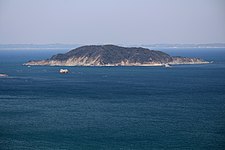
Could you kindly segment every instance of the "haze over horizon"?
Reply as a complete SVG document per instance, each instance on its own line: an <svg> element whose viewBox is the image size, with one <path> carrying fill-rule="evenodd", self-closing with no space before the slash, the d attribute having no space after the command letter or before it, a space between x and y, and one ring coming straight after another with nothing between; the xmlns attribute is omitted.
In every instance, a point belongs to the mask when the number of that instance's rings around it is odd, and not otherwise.
<svg viewBox="0 0 225 150"><path fill-rule="evenodd" d="M18 1L14 0L0 0L0 44L24 44L28 43L35 44L47 44L51 43L74 44L125 44L129 45L136 44L173 44L178 43L185 44L194 43L192 44L205 43L225 43L225 1L221 0L173 0L169 1L161 0L77 0L76 1L70 0L65 1L61 0L22 0Z"/></svg>

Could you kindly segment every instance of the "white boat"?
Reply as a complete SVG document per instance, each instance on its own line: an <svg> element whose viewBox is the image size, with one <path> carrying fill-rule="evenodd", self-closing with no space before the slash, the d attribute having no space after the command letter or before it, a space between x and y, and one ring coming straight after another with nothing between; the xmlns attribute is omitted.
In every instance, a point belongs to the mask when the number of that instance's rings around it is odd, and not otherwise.
<svg viewBox="0 0 225 150"><path fill-rule="evenodd" d="M67 69L60 69L59 73L60 72L62 74L69 73L69 70Z"/></svg>
<svg viewBox="0 0 225 150"><path fill-rule="evenodd" d="M7 77L9 75L5 74L0 74L0 77Z"/></svg>
<svg viewBox="0 0 225 150"><path fill-rule="evenodd" d="M168 64L164 64L164 67L170 67L172 66Z"/></svg>

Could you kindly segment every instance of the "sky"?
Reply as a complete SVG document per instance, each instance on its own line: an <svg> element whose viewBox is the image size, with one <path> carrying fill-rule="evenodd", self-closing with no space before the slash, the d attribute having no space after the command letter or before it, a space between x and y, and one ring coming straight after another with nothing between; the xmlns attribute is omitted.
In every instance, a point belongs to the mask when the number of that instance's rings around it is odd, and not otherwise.
<svg viewBox="0 0 225 150"><path fill-rule="evenodd" d="M194 43L225 43L225 0L0 0L0 44L44 44L53 43L76 44L157 44L161 43L170 44L177 43L181 44Z"/></svg>

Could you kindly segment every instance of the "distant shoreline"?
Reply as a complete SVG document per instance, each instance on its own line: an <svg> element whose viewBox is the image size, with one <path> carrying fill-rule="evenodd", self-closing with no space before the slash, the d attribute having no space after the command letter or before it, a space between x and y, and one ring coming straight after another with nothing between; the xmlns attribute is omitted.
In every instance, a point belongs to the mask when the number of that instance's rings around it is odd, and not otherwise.
<svg viewBox="0 0 225 150"><path fill-rule="evenodd" d="M4 50L2 49L9 50L7 49L14 50L31 50L50 49L48 50L55 49L73 49L84 45L86 44L0 44L0 50ZM118 44L119 46L132 47L143 47L155 49L162 48L171 48L175 49L184 48L200 48L198 49L207 48L205 49L212 48L225 48L225 43L209 43L207 44Z"/></svg>
<svg viewBox="0 0 225 150"><path fill-rule="evenodd" d="M44 65L40 64L37 65L24 63L23 65L26 66L43 66L58 67L165 67L165 65L175 66L176 65L198 65L211 64L214 62L200 62L202 63L198 62L200 63L178 63L174 64L176 63L172 64L142 64L136 65L132 64L128 65L130 64L126 65L115 65L111 64L103 65L46 65L48 64Z"/></svg>
<svg viewBox="0 0 225 150"><path fill-rule="evenodd" d="M193 49L191 48L198 49L208 49L213 48L217 49L224 48L225 50L225 47L146 47L148 48L155 49L153 48L158 49L167 49L165 48L172 49ZM0 48L0 50L56 50L54 49L61 50L65 50L69 49L67 47L63 48L49 48L45 47L47 48ZM75 47L71 48L72 49Z"/></svg>

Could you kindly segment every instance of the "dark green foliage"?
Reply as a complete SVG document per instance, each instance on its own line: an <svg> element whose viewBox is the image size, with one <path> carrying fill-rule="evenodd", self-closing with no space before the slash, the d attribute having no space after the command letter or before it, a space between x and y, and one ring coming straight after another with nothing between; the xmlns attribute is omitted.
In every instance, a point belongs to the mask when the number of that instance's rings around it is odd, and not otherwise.
<svg viewBox="0 0 225 150"><path fill-rule="evenodd" d="M89 46L83 46L70 51L64 54L58 54L51 57L51 60L59 60L61 61L66 60L70 58L74 58L85 57L96 59L95 58L99 57L100 63L103 64L111 64L118 63L122 61L128 61L131 63L140 63L155 62L164 63L172 61L172 57L169 55L160 51L150 50L145 48L137 47L130 47L132 48L123 47L112 45L91 45Z"/></svg>

